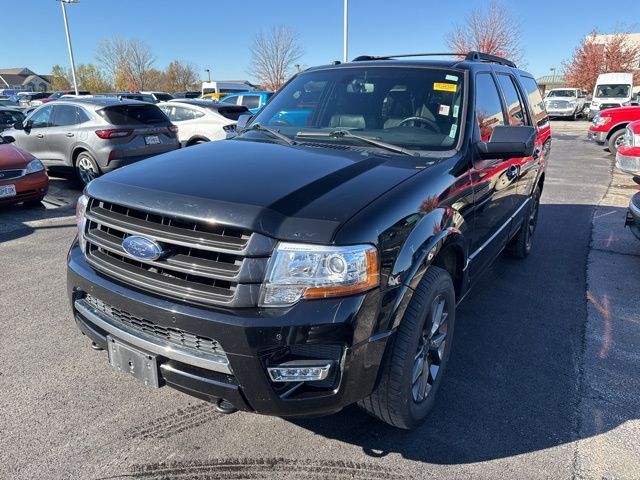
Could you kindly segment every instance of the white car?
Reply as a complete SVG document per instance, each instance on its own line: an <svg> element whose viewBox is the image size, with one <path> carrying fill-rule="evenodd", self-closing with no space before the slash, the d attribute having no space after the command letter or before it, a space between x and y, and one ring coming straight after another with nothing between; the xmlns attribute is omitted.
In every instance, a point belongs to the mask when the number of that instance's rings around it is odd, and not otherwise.
<svg viewBox="0 0 640 480"><path fill-rule="evenodd" d="M181 99L161 103L157 105L169 118L171 122L178 126L178 135L181 145L184 147L210 141L220 140L232 137L235 133L236 122L240 115L250 113L245 106L228 105L210 101L193 99Z"/></svg>

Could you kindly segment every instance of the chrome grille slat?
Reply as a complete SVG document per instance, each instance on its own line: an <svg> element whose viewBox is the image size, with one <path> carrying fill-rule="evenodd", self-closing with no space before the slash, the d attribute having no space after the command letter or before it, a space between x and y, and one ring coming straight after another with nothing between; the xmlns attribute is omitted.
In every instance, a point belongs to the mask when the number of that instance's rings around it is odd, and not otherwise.
<svg viewBox="0 0 640 480"><path fill-rule="evenodd" d="M238 228L180 218L175 218L90 198L85 214L85 226L83 231L85 243L84 251L87 261L92 268L121 282L141 290L190 303L240 308L256 306L270 255L275 245L275 240L259 234L244 231ZM122 243L130 235L141 235L158 243L163 251L162 257L153 260L141 260L124 250Z"/></svg>

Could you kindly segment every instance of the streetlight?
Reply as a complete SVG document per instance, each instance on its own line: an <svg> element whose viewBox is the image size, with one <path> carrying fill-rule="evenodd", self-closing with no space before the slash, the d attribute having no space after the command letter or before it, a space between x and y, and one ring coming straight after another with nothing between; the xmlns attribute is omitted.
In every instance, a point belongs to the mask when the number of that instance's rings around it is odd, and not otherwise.
<svg viewBox="0 0 640 480"><path fill-rule="evenodd" d="M550 70L552 73L552 81L555 86L555 75L556 69L555 67L551 67Z"/></svg>
<svg viewBox="0 0 640 480"><path fill-rule="evenodd" d="M210 69L205 69L205 71L208 75L208 82L212 82L211 81Z"/></svg>
<svg viewBox="0 0 640 480"><path fill-rule="evenodd" d="M76 76L74 59L69 30L66 9L66 4L78 3L80 0L59 0L61 4L64 22L67 41L68 49L71 65L73 83L76 96L79 94L78 86Z"/></svg>
<svg viewBox="0 0 640 480"><path fill-rule="evenodd" d="M348 62L348 0L344 0L344 23L343 56L343 62Z"/></svg>

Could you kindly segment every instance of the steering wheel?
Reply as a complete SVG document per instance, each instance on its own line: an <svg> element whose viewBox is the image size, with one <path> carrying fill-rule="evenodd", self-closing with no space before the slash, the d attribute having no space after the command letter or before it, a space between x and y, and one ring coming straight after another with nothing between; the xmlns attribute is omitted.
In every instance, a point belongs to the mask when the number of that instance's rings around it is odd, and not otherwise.
<svg viewBox="0 0 640 480"><path fill-rule="evenodd" d="M421 124L432 130L436 133L440 134L441 132L438 126L434 121L424 117L418 116L412 116L404 119L398 124L398 127L403 126L407 123L412 122Z"/></svg>

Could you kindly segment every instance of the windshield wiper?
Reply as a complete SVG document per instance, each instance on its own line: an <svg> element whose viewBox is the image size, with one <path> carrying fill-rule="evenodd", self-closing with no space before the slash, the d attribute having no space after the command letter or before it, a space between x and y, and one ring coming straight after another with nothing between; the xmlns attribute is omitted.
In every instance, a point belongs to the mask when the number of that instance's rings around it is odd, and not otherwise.
<svg viewBox="0 0 640 480"><path fill-rule="evenodd" d="M350 130L339 129L328 132L307 132L301 131L296 134L296 137L316 137L339 138L352 138L387 150L412 156L420 156L418 152L396 145L380 141L375 138L353 134Z"/></svg>
<svg viewBox="0 0 640 480"><path fill-rule="evenodd" d="M241 133L242 134L248 131L258 131L265 132L281 140L289 145L295 145L296 142L276 130L269 127L263 126L258 123L256 123L244 129Z"/></svg>

